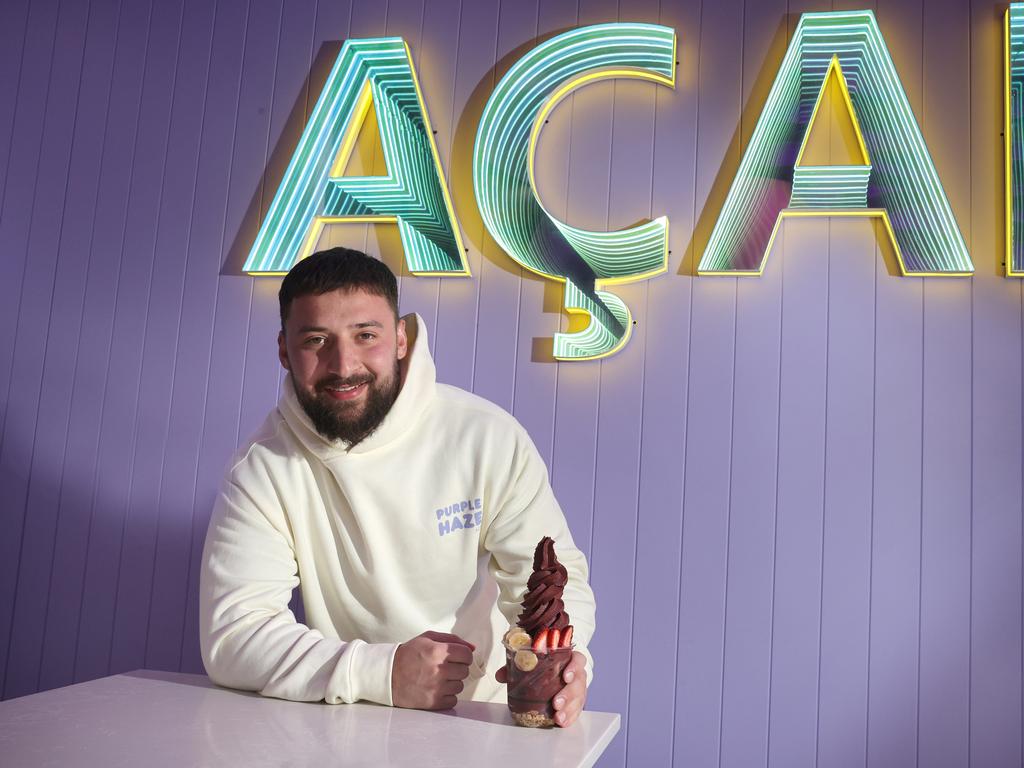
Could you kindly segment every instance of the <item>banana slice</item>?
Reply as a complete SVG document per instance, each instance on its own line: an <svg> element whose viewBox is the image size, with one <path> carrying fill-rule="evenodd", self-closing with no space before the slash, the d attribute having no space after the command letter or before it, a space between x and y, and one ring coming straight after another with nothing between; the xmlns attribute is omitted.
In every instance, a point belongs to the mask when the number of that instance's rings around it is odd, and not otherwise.
<svg viewBox="0 0 1024 768"><path fill-rule="evenodd" d="M532 644L532 640L529 634L519 627L514 627L506 633L504 640L505 644L511 648L516 649L530 647Z"/></svg>
<svg viewBox="0 0 1024 768"><path fill-rule="evenodd" d="M514 658L514 662L517 668L524 672L530 672L538 665L538 659L536 655L532 650L526 649L522 649L517 651Z"/></svg>

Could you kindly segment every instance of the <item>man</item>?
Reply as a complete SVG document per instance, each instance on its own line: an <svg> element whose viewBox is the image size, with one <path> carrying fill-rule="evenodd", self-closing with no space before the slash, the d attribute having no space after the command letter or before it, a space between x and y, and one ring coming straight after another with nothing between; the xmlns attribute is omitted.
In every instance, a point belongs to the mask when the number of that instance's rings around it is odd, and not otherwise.
<svg viewBox="0 0 1024 768"><path fill-rule="evenodd" d="M527 433L509 414L475 395L436 382L425 331L416 316L398 319L396 278L383 263L354 250L335 248L300 261L284 279L279 294L282 329L278 337L279 359L288 374L278 406L233 460L214 508L204 550L200 589L201 650L208 674L216 683L279 698L336 703L364 700L402 707L437 709L454 707L458 697L503 701L504 663L501 635L516 619L538 540L551 535L570 578L563 598L575 628L577 652L564 673L565 686L555 699L557 724L570 726L584 705L591 660L585 646L594 630L594 605L584 558L575 546L549 484L546 469ZM309 627L297 623L287 604L296 585L301 591Z"/></svg>

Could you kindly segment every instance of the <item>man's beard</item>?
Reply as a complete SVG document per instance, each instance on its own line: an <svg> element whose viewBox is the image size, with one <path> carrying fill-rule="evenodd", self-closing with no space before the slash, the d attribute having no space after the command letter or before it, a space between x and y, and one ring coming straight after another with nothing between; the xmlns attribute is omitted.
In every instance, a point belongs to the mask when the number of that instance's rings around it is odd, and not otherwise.
<svg viewBox="0 0 1024 768"><path fill-rule="evenodd" d="M318 381L315 386L316 394L310 394L298 387L293 378L292 383L298 400L319 434L330 440L342 440L349 449L371 435L389 412L398 396L400 385L400 371L397 359L392 374L387 380L380 380L371 374L346 378L330 377ZM356 411L359 403L334 400L326 391L326 387L336 387L357 385L367 382L367 389L362 411Z"/></svg>

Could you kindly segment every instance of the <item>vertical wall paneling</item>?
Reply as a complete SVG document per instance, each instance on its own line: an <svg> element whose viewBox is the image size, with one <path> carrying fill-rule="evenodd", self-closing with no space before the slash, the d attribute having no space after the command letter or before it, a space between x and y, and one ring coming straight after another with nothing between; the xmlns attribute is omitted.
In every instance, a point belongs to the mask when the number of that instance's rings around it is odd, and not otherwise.
<svg viewBox="0 0 1024 768"><path fill-rule="evenodd" d="M160 222L164 247L157 246L158 266L178 262L177 269L155 274L175 287L172 301L165 306L152 302L148 311L168 316L157 345L169 351L170 363L165 382L166 436L159 458L159 478L152 499L157 511L151 590L146 612L145 666L168 669L180 664L180 637L185 605L189 541L188 513L203 410L194 406L203 400L203 381L190 373L207 360L201 336L212 326L212 279L216 271L203 272L198 255L192 248L194 226L202 222L196 211L200 200L200 175L214 171L199 141L204 136L210 84L217 81L211 74L215 28L214 7L197 8L190 4L185 10L184 27L192 33L182 39L182 55L176 86L183 94L179 119L171 123L182 135L174 140L168 162L177 169L167 180L177 186L170 197L177 202Z"/></svg>
<svg viewBox="0 0 1024 768"><path fill-rule="evenodd" d="M433 350L438 372L443 381L464 388L471 388L474 367L475 329L479 319L479 276L483 269L482 251L485 234L472 191L472 147L479 117L490 94L501 75L494 69L499 36L499 9L497 4L462 1L453 90L453 131L448 179L454 207L460 219L465 247L469 247L469 269L474 277L470 279L444 279L440 281L438 310Z"/></svg>
<svg viewBox="0 0 1024 768"><path fill-rule="evenodd" d="M999 11L981 3L971 5L971 244L977 270L973 280L972 397L971 645L970 758L973 765L1021 762L1021 616L1022 476L1021 281L1002 278L1003 228L999 139L1002 114L998 111L1002 49L1001 34L990 21Z"/></svg>
<svg viewBox="0 0 1024 768"><path fill-rule="evenodd" d="M829 221L827 296L828 300L825 412L825 460L819 629L816 759L820 765L863 765L866 759L868 648L872 516L871 511L875 353L875 277L884 267L876 240L884 231L867 219L834 219ZM848 155L839 130L829 123L831 163L846 162ZM834 91L830 112L841 106Z"/></svg>
<svg viewBox="0 0 1024 768"><path fill-rule="evenodd" d="M733 413L730 464L729 517L719 754L721 766L746 766L764 762L767 747L771 628L772 581L779 412L779 348L781 335L781 250L777 246L762 277L737 279ZM746 147L787 45L786 3L747 3L744 9L744 33L739 132L741 150Z"/></svg>
<svg viewBox="0 0 1024 768"><path fill-rule="evenodd" d="M7 500L2 509L4 530L8 532L0 542L0 573L3 579L0 588L0 649L5 663L0 672L0 685L6 690L7 662L13 627L13 616L20 558L23 547L27 491L33 427L26 417L33 394L15 386L15 363L21 361L25 354L16 347L21 301L28 263L23 259L13 259L7 278L0 283L0 310L3 314L0 380L5 405L0 416L0 477L3 481ZM15 91L16 101L12 106L9 146L0 218L0 248L5 253L26 253L39 167L39 148L42 137L48 85L25 82L20 73L26 71L48 79L56 26L57 5L38 3L28 10L24 28L23 54ZM13 187L17 194L7 193Z"/></svg>
<svg viewBox="0 0 1024 768"><path fill-rule="evenodd" d="M673 760L682 761L685 754L700 764L717 764L720 729L723 637L728 536L734 383L737 278L694 279L690 310L686 447L686 464L683 470L683 519L680 579L679 638ZM742 45L744 2L703 4L700 31L701 39L698 88L700 96L697 135L696 198L708 221L713 217L709 209L718 207L715 182L722 167L738 167L741 148L739 138L741 106L742 60L734 54ZM693 237L696 255L702 252L707 236L698 220Z"/></svg>
<svg viewBox="0 0 1024 768"><path fill-rule="evenodd" d="M518 313L523 268L506 255L489 235L484 234L479 246L483 254L479 271L475 276L478 293L478 312L473 354L472 387L475 392L508 410L512 407L515 378L515 360L518 349L519 318ZM514 52L527 50L535 45L539 3L527 2L503 3L499 5L495 82L499 81L518 57Z"/></svg>
<svg viewBox="0 0 1024 768"><path fill-rule="evenodd" d="M921 578L919 643L918 760L920 765L960 767L969 761L968 725L970 683L971 479L972 280L925 281L924 292ZM971 219L971 156L961 149L971 143L971 111L963 107L971 102L970 63L970 9L960 2L930 3L923 17L923 95L920 115L923 133L959 225L979 269L990 269L982 252L973 246ZM1001 252L1002 239L995 237L991 252Z"/></svg>
<svg viewBox="0 0 1024 768"><path fill-rule="evenodd" d="M179 317L186 261L183 256L197 164L197 144L209 54L210 23L204 12L184 3L154 6L151 52L159 44L160 53L152 58L144 88L142 125L159 123L160 127L139 134L160 136L159 147L140 149L140 158L151 173L135 175L132 188L150 187L152 210L128 223L129 241L126 263L144 250L145 271L139 270L124 287L133 294L135 312L124 321L137 336L139 358L134 386L135 416L131 437L132 472L127 489L127 512L119 564L116 605L110 665L117 672L145 667L149 625L149 610L153 592L161 512L160 499L168 444ZM145 354L159 348L164 354Z"/></svg>
<svg viewBox="0 0 1024 768"><path fill-rule="evenodd" d="M630 626L633 622L632 605L634 590L637 516L641 513L638 503L640 449L644 407L645 345L627 343L622 365L607 365L600 360L600 396L598 408L594 503L590 556L591 582L602 612L601 625L609 628ZM612 107L610 129L610 164L608 168L606 230L617 230L641 220L653 218L653 166L656 92L665 86L618 79L601 87ZM611 662L596 679L590 693L596 708L613 706L628 686L630 664ZM612 290L632 310L634 336L641 339L648 324L648 281L613 286ZM630 659L633 639L629 632L604 631L597 634L594 653L606 659ZM629 15L617 17L646 22L658 22L658 3L647 0L630 4ZM625 763L625 734L617 736L606 752L609 765ZM623 721L628 724L629 711Z"/></svg>
<svg viewBox="0 0 1024 768"><path fill-rule="evenodd" d="M632 609L630 615L631 649L645 649L630 656L628 687L628 728L625 735L627 764L667 765L671 763L675 709L682 501L691 327L692 277L682 270L693 261L692 229L699 210L695 211L696 157L695 141L680 142L679 136L697 137L701 35L701 4L661 4L660 23L674 27L677 37L676 90L657 89L652 204L652 215L670 214L670 253L668 273L648 283L647 324L636 332L648 351L644 358L640 472Z"/></svg>
<svg viewBox="0 0 1024 768"><path fill-rule="evenodd" d="M5 172L0 178L0 207L6 190L6 172L9 166L17 100L24 58L29 6L27 2L10 2L3 7L0 28L0 103L7 105L0 119L0 166Z"/></svg>
<svg viewBox="0 0 1024 768"><path fill-rule="evenodd" d="M75 682L107 675L112 641L121 546L127 512L126 489L132 454L130 431L134 417L130 362L141 344L131 336L140 320L129 284L130 270L139 268L138 252L128 248L128 225L143 213L133 186L146 161L136 161L144 144L141 121L152 27L152 9L146 4L124 3L120 9L118 37L98 199L92 261L86 287L83 343L89 344L84 359L99 394L93 405L97 425L92 453L95 457L91 483L73 492L82 502L81 510L90 517L76 641L74 675Z"/></svg>
<svg viewBox="0 0 1024 768"><path fill-rule="evenodd" d="M260 195L260 221L268 208L305 123L309 71L315 16L315 0L290 1L282 4L277 21L267 20L276 27L276 43L272 49L264 49L262 54L275 62L272 79L262 82L264 100L259 108L265 110L268 119L266 171ZM258 428L277 401L281 369L277 355L276 338L280 325L276 298L281 279L255 279L249 326L240 417L240 438L244 438ZM374 8L374 19L364 36L383 36L385 7Z"/></svg>
<svg viewBox="0 0 1024 768"><path fill-rule="evenodd" d="M2 451L5 463L16 458L19 477L11 479L9 502L24 518L8 659L17 658L20 663L7 665L4 695L15 696L37 690L47 601L34 599L41 587L48 586L54 551L63 449L69 415L69 398L61 397L72 374L73 330L61 335L58 330L77 323L73 308L62 318L62 307L55 306L58 284L69 285L58 277L58 253L61 246L75 135L78 99L86 41L80 31L88 23L89 5L67 3L57 10L40 143L46 150L39 153L25 253L31 257L26 260L12 367L20 372L12 378Z"/></svg>
<svg viewBox="0 0 1024 768"><path fill-rule="evenodd" d="M601 361L589 361L578 364L558 363L553 449L551 464L552 485L564 509L577 546L589 557L591 551L595 502L596 458L599 447L598 414L601 392ZM572 121L569 140L570 155L565 220L573 226L597 230L608 230L608 217L614 89L608 82L577 90L572 96ZM590 0L579 3L578 26L609 22L617 19L618 5L612 0ZM562 289L560 285L553 293L562 307Z"/></svg>
<svg viewBox="0 0 1024 768"><path fill-rule="evenodd" d="M197 412L199 424L195 437L193 474L185 480L190 483L191 499L182 497L183 508L189 508L187 571L183 598L185 608L178 639L181 669L202 668L198 643L198 573L203 542L215 491L223 469L235 447L237 410L216 405L238 397L240 361L237 324L245 320L249 291L243 290L246 278L222 272L226 238L226 209L232 172L243 57L247 39L248 4L243 0L218 3L213 25L213 54L206 100L196 202L190 249L201 261L192 287L198 320L185 313L181 345L196 361L195 365L207 375L192 384L196 388L194 398L187 401ZM230 338L225 340L225 325Z"/></svg>
<svg viewBox="0 0 1024 768"><path fill-rule="evenodd" d="M876 282L874 486L869 667L868 761L876 762L884 758L904 764L916 762L921 511L923 279L901 278L879 268ZM920 121L922 71L921 66L921 15L917 6L880 3L878 11L880 29L892 51L893 59L916 118Z"/></svg>
<svg viewBox="0 0 1024 768"><path fill-rule="evenodd" d="M441 381L468 388L515 412L543 454L576 541L589 557L599 612L590 707L623 713L623 726L600 765L1011 765L1022 761L1023 285L1002 276L1002 3L961 0L658 1L564 0L538 2L251 0L136 2L8 2L0 13L0 232L0 476L5 486L0 543L0 692L6 698L139 667L200 672L197 607L199 562L212 503L231 455L274 406L283 380L275 349L278 279L241 275L244 257L343 40L395 34L409 42L467 250L471 278L411 277L394 225L337 225L320 242L365 247L400 272L400 306L424 316ZM803 11L873 7L978 272L971 278L899 278L877 224L853 218L787 221L759 278L694 277L693 272L799 16ZM669 270L645 282L615 286L637 321L627 347L600 362L558 363L550 359L551 334L567 327L560 285L524 271L484 232L472 190L471 156L479 115L495 84L523 52L567 28L619 19L672 25L678 34L677 88L620 80L581 88L552 112L538 148L538 184L545 205L572 225L615 230L661 214L670 217ZM384 173L379 142L361 146L350 172ZM833 163L845 159L839 131L824 128Z"/></svg>
<svg viewBox="0 0 1024 768"><path fill-rule="evenodd" d="M7 3L2 10L3 22L0 26L0 103L6 106L0 116L0 200L0 222L7 207L8 176L11 166L14 133L18 106L21 101L22 70L27 54L26 48L29 14L29 2ZM0 370L10 370L18 313L22 265L6 264L10 279L0 284ZM0 396L6 399L10 384L9 377L0 375ZM0 243L5 247L9 245L4 232L0 231ZM4 414L0 413L0 436L3 431Z"/></svg>
<svg viewBox="0 0 1024 768"><path fill-rule="evenodd" d="M530 433L550 468L553 458L553 443L558 365L540 349L561 327L560 292L561 286L522 269L517 312L519 325L515 361L512 412ZM552 112L539 142L535 171L539 190L545 205L564 220L568 203L568 190L571 150L570 137L574 111L574 99L572 94ZM578 6L574 0L540 3L538 9L537 30L546 34L546 30L563 30L576 26Z"/></svg>
<svg viewBox="0 0 1024 768"><path fill-rule="evenodd" d="M244 40L233 32L244 27L244 6L237 2L222 4L201 19L208 36L196 40L193 56L208 72L196 89L198 99L190 103L193 122L199 120L201 144L184 147L183 165L194 162L194 187L189 200L189 217L177 246L186 257L181 301L178 310L178 326L174 344L176 354L170 403L168 446L164 457L158 502L160 513L146 649L146 666L171 669L180 664L192 548L196 480L207 413L208 376L193 376L192 371L209 369L221 264L220 254L199 244L219 242L223 219L223 203L228 179L232 120L216 105L233 103L237 93L238 73Z"/></svg>
<svg viewBox="0 0 1024 768"><path fill-rule="evenodd" d="M876 227L868 220L835 219L829 223L826 411L824 501L818 697L817 758L824 765L864 765L867 717L868 628L871 539L872 435L875 322Z"/></svg>
<svg viewBox="0 0 1024 768"><path fill-rule="evenodd" d="M60 267L56 273L47 347L50 362L44 373L39 424L40 435L50 446L38 457L56 473L34 475L33 484L57 513L47 597L38 688L48 689L71 683L89 522L79 496L92 482L97 413L92 405L101 400L102 384L94 374L83 336L87 282L92 265L91 242L95 227L105 132L108 124L115 50L117 43L119 2L93 0L89 7L86 46L81 65L74 133L58 253ZM73 383L69 398L67 394L69 381Z"/></svg>
<svg viewBox="0 0 1024 768"><path fill-rule="evenodd" d="M776 488L775 555L773 574L771 664L769 713L768 760L771 765L810 764L816 759L819 640L821 599L826 387L828 342L829 220L798 219L784 224L782 244L774 249L782 272L778 450ZM829 9L818 2L791 9L790 34L801 12Z"/></svg>

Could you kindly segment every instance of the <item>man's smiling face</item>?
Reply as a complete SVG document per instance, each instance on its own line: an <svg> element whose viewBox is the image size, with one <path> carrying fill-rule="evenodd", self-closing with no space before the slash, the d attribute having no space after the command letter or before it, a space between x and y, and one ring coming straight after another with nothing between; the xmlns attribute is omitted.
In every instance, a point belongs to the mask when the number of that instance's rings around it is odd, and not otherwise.
<svg viewBox="0 0 1024 768"><path fill-rule="evenodd" d="M340 439L352 446L369 436L384 418L396 399L400 388L398 361L406 356L408 349L404 320L397 320L391 306L384 297L359 289L298 296L291 302L284 331L278 336L279 358L283 366L290 371L297 398L319 432L328 439Z"/></svg>

